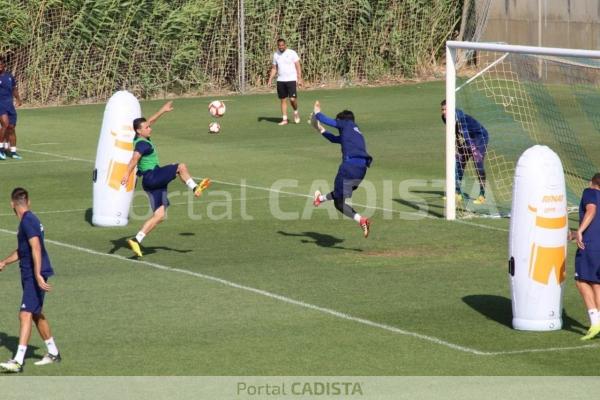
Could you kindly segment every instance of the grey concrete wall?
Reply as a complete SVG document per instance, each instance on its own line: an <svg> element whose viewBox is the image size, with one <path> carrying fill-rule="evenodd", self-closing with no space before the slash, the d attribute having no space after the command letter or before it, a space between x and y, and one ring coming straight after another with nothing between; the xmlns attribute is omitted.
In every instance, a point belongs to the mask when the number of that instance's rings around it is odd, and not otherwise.
<svg viewBox="0 0 600 400"><path fill-rule="evenodd" d="M492 0L487 27L480 41L502 42L526 45L588 49L600 50L600 0ZM541 35L537 32L541 23ZM539 16L539 6L541 10L541 20Z"/></svg>

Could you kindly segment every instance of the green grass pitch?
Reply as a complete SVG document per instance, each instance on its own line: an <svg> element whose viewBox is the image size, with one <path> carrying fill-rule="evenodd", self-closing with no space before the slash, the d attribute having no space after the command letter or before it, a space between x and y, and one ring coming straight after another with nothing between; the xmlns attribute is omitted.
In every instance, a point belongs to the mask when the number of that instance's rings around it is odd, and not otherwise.
<svg viewBox="0 0 600 400"><path fill-rule="evenodd" d="M587 327L587 317L572 280L574 247L569 248L563 330L546 334L512 331L507 265L508 220L480 219L447 223L442 217L441 181L444 177L444 129L439 116L439 102L445 91L441 82L390 87L300 92L302 124L277 127L278 102L274 94L226 97L228 112L220 121L223 130L217 135L207 134L209 98L175 99L175 110L156 123L153 134L162 162L186 162L195 177L210 176L215 182L210 191L190 204L185 186L177 181L169 185L172 196L167 220L143 241L147 253L141 263L132 258L124 240L136 233L148 211L147 200L138 187L129 227L100 229L90 225L93 165L104 105L19 110L18 132L23 161L0 161L0 250L2 258L16 246L16 219L9 206L9 193L15 185L29 188L33 207L44 224L48 249L56 271L45 308L64 361L59 365L37 367L32 364L45 353L45 346L34 330L24 375L583 375L597 373L598 345L583 348L579 338ZM373 191L358 190L354 204L374 204L374 209L356 205L356 210L373 216L372 235L365 240L355 222L340 218L330 203L313 210L310 197L312 190L330 188L341 156L339 146L330 144L305 124L312 102L320 98L324 112L332 115L346 107L354 111L375 161L366 178ZM9 359L17 345L19 304L21 293L18 266L13 264L0 274L0 359ZM141 104L146 117L159 108L160 100ZM275 217L274 208L284 212L288 219Z"/></svg>

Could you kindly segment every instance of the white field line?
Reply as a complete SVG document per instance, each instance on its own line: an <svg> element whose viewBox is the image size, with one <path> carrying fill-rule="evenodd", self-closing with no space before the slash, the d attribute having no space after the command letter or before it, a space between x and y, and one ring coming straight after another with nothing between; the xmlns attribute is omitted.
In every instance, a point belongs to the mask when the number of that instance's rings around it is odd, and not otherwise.
<svg viewBox="0 0 600 400"><path fill-rule="evenodd" d="M57 210L35 211L36 214L55 214L66 213L83 212L88 210L92 207L87 208L73 209ZM225 200L215 199L209 201L212 203L227 203L235 201L266 200L270 198L262 196L259 197L234 198L230 200ZM188 205L190 202L171 202L170 206ZM15 216L14 212L12 213L0 213L0 217L11 216ZM136 206L131 206L131 208L149 208L149 205L134 205ZM199 204L207 203L200 200L195 202ZM292 197L290 196L284 196L287 197Z"/></svg>
<svg viewBox="0 0 600 400"><path fill-rule="evenodd" d="M179 268L175 268L156 263L140 260L131 259L115 254L102 253L94 250L49 239L45 239L45 243L49 243L61 247L94 255L108 257L132 263L148 266L159 270L187 275L218 283L229 287L249 292L272 299L332 316L341 319L380 329L397 334L417 338L455 350L479 356L492 356L518 354L578 350L598 347L598 345L590 345L516 350L508 351L483 351L449 342L439 338L402 329L389 325L354 316L328 308L322 307L263 290L240 284L220 278ZM0 228L0 232L11 235L16 235L16 232Z"/></svg>
<svg viewBox="0 0 600 400"><path fill-rule="evenodd" d="M278 190L266 187L229 182L216 180L211 178L213 182L221 184L267 191L301 197L312 198L312 195L298 193ZM453 222L495 231L508 232L508 229L485 225L464 220L456 219ZM39 154L54 156L69 160L80 161L93 163L95 161L53 153L33 151L34 150L20 149L23 151ZM394 213L398 214L402 213L401 211L374 206L356 203L352 203L354 205L371 209ZM436 220L440 219L429 214L425 214L424 217ZM199 177L193 177L196 179L202 179Z"/></svg>
<svg viewBox="0 0 600 400"><path fill-rule="evenodd" d="M14 161L8 160L0 162L0 167L5 166L15 166L17 167L24 164L44 163L61 162L73 161L77 161L79 160L74 160L54 159L50 159L48 160L28 160L24 161L22 160Z"/></svg>

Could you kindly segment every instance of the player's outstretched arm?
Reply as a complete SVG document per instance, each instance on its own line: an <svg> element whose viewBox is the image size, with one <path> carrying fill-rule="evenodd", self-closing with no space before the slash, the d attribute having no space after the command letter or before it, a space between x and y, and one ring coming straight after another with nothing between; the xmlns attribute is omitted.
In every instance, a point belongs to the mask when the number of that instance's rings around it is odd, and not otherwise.
<svg viewBox="0 0 600 400"><path fill-rule="evenodd" d="M148 119L148 125L152 125L153 124L164 114L173 110L173 108L172 101L168 101L154 114Z"/></svg>
<svg viewBox="0 0 600 400"><path fill-rule="evenodd" d="M0 272L9 264L13 263L19 260L19 258L17 250L14 250L11 254L2 260L0 260Z"/></svg>
<svg viewBox="0 0 600 400"><path fill-rule="evenodd" d="M339 128L339 127L336 120L329 117L322 113L320 103L317 99L314 104L313 111L315 115L315 117L318 121L327 125L335 128Z"/></svg>

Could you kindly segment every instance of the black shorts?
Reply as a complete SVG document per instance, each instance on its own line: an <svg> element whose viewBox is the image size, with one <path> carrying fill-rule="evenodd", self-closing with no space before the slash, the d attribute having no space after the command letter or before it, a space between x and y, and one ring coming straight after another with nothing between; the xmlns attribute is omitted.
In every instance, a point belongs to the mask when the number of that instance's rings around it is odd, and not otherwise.
<svg viewBox="0 0 600 400"><path fill-rule="evenodd" d="M283 99L288 97L293 98L297 98L297 86L296 81L283 81L285 82L277 81L277 92L278 98Z"/></svg>

